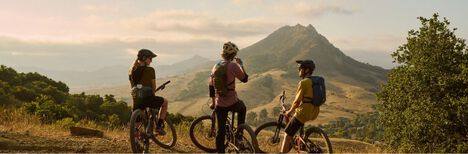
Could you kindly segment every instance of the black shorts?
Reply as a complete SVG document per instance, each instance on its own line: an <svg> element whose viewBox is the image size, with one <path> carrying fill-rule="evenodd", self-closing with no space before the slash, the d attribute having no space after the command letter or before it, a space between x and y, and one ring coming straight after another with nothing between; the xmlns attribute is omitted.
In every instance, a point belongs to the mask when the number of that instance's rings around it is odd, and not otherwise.
<svg viewBox="0 0 468 154"><path fill-rule="evenodd" d="M296 118L292 118L294 119L290 121L289 122L286 127L285 130L286 134L289 136L294 136L299 129L305 125Z"/></svg>
<svg viewBox="0 0 468 154"><path fill-rule="evenodd" d="M147 107L154 108L160 108L164 102L164 98L159 96L154 96L154 95L147 98L139 100L139 99L134 98L133 101L133 110L139 109L143 109Z"/></svg>

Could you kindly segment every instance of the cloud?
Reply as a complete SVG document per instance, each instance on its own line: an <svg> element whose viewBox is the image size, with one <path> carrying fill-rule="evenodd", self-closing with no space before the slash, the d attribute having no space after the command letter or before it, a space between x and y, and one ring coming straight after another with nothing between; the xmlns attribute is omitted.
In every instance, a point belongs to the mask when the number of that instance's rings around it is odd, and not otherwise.
<svg viewBox="0 0 468 154"><path fill-rule="evenodd" d="M79 70L84 71L95 70L106 66L123 65L129 65L135 59L137 51L142 48L146 48L152 50L158 54L158 65L163 64L171 64L188 58L195 55L199 55L213 59L219 57L218 50L222 44L222 41L202 40L190 40L182 42L158 41L152 39L130 40L132 41L114 39L102 40L90 40L79 42L42 41L38 40L24 40L8 37L0 37L0 60L1 64L12 66L30 66L54 70Z"/></svg>
<svg viewBox="0 0 468 154"><path fill-rule="evenodd" d="M356 11L349 9L345 8L341 6L328 4L324 4L314 1L293 1L293 3L291 4L287 4L285 3L277 5L274 5L271 9L276 12L282 14L287 13L295 15L304 18L317 18L323 16L327 14L340 14L349 15L354 13Z"/></svg>
<svg viewBox="0 0 468 154"><path fill-rule="evenodd" d="M260 5L264 3L264 0L231 0L232 3L239 6L249 6L256 5Z"/></svg>
<svg viewBox="0 0 468 154"><path fill-rule="evenodd" d="M266 34L278 27L282 25L282 23L262 18L250 18L238 19L234 17L230 18L226 18L213 15L210 13L197 12L181 10L167 10L163 11L157 11L140 18L130 19L124 23L126 27L137 27L150 30L154 32L174 32L188 34L199 37L223 38L242 37L254 36L261 34Z"/></svg>

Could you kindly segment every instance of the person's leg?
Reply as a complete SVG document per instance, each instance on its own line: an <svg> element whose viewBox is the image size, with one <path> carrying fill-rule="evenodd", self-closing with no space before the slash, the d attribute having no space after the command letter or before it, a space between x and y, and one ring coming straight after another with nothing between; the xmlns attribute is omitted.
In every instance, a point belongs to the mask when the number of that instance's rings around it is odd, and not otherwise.
<svg viewBox="0 0 468 154"><path fill-rule="evenodd" d="M216 112L217 121L218 125L217 128L216 145L216 149L218 153L224 153L225 151L225 144L224 146L225 141L226 125L228 110L220 109L222 107L217 107Z"/></svg>
<svg viewBox="0 0 468 154"><path fill-rule="evenodd" d="M241 100L240 100L235 104L233 105L232 110L233 111L238 113L238 126L245 123L246 111L246 107L243 101Z"/></svg>
<svg viewBox="0 0 468 154"><path fill-rule="evenodd" d="M282 153L286 153L290 151L291 149L291 144L292 138L301 127L303 127L304 124L298 120L298 119L294 117L287 125L285 129L285 136L282 145L281 151Z"/></svg>
<svg viewBox="0 0 468 154"><path fill-rule="evenodd" d="M292 136L288 135L287 134L286 132L285 135L281 148L281 153L288 153L291 149L291 144L290 144L292 140Z"/></svg>
<svg viewBox="0 0 468 154"><path fill-rule="evenodd" d="M168 104L168 103L167 99L163 98L163 102L160 109L159 116L157 116L161 119L165 119L167 114Z"/></svg>
<svg viewBox="0 0 468 154"><path fill-rule="evenodd" d="M152 100L149 104L151 108L159 108L159 110L157 122L156 129L158 133L158 134L163 135L165 134L165 132L163 128L164 120L166 117L168 105L166 104L168 103L166 99L162 97L158 96L154 96L153 95Z"/></svg>

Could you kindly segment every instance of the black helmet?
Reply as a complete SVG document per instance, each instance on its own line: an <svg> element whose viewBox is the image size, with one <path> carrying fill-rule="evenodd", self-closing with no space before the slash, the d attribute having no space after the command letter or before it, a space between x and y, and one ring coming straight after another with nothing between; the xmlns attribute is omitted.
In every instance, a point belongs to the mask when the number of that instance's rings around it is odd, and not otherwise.
<svg viewBox="0 0 468 154"><path fill-rule="evenodd" d="M298 67L301 68L308 68L312 70L312 72L315 68L315 65L313 61L311 60L296 60L296 63L298 63Z"/></svg>
<svg viewBox="0 0 468 154"><path fill-rule="evenodd" d="M155 54L151 51L147 49L141 49L140 51L139 49L138 56L137 54L139 60L143 60L143 57L148 58L153 58L157 56L156 54Z"/></svg>

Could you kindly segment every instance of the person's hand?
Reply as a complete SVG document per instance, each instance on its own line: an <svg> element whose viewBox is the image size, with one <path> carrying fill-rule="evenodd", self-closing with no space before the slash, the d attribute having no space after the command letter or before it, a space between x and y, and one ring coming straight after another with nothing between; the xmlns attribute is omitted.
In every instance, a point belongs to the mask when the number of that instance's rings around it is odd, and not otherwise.
<svg viewBox="0 0 468 154"><path fill-rule="evenodd" d="M290 116L293 111L288 110L289 111L287 111L283 114L287 117L291 117Z"/></svg>
<svg viewBox="0 0 468 154"><path fill-rule="evenodd" d="M286 111L285 113L284 111L285 122L288 123L289 123L290 118L290 114L291 112L290 111Z"/></svg>
<svg viewBox="0 0 468 154"><path fill-rule="evenodd" d="M235 59L236 63L237 63L242 66L243 64L242 60L241 59L236 57Z"/></svg>

